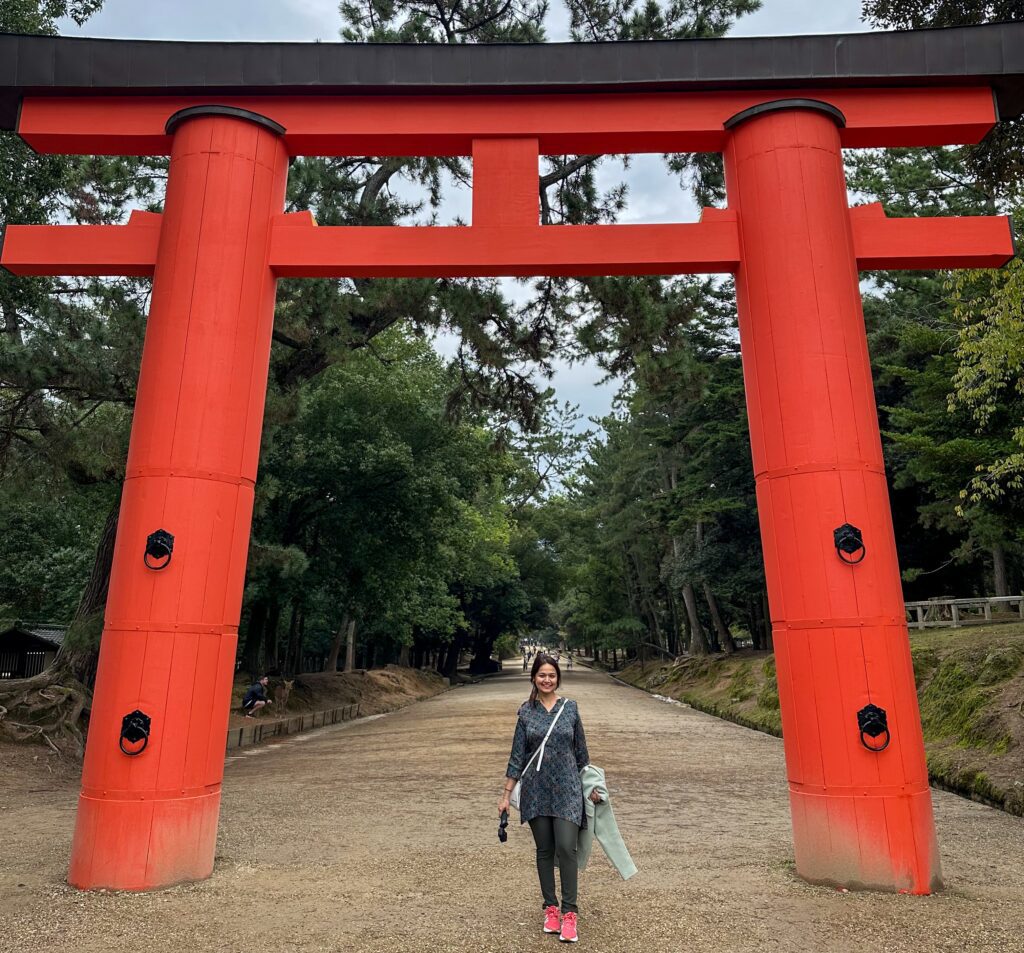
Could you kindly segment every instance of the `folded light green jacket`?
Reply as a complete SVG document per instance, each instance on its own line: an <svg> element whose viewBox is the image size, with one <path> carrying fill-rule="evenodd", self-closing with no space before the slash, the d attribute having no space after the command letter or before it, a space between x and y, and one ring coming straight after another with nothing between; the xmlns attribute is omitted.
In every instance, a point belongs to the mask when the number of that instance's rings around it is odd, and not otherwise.
<svg viewBox="0 0 1024 953"><path fill-rule="evenodd" d="M578 866L581 871L585 869L590 856L595 838L622 878L627 880L637 873L637 869L623 841L617 825L607 789L604 770L593 765L588 765L580 771L587 822L586 827L580 830L577 853ZM595 789L601 797L600 803L595 804L589 797Z"/></svg>

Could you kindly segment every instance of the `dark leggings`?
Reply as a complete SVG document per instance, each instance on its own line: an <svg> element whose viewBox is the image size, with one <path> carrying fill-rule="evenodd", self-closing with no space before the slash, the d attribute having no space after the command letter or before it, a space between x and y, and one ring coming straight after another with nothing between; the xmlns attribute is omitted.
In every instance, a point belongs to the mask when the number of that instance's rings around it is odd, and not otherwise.
<svg viewBox="0 0 1024 953"><path fill-rule="evenodd" d="M577 913L577 884L578 880L577 845L580 827L568 820L542 815L529 821L536 845L536 860L544 907L558 904L555 886L554 863L557 852L562 892L561 913Z"/></svg>

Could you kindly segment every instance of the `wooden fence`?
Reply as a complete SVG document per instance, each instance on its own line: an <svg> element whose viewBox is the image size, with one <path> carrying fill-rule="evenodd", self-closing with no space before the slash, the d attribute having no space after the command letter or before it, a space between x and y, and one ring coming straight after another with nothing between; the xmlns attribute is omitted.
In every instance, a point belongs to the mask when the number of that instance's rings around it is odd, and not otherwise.
<svg viewBox="0 0 1024 953"><path fill-rule="evenodd" d="M227 750L244 747L262 742L281 735L289 735L350 720L359 716L359 704L351 704L333 709L308 713L285 719L261 721L228 730L227 739Z"/></svg>
<svg viewBox="0 0 1024 953"><path fill-rule="evenodd" d="M914 628L943 627L957 628L965 625L1007 622L1024 621L1024 595L954 599L935 599L905 603L908 625Z"/></svg>

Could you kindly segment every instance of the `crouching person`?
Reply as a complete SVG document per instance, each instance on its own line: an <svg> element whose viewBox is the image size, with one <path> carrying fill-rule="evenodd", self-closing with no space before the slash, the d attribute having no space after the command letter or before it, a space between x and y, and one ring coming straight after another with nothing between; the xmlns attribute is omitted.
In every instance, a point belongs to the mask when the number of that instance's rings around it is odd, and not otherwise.
<svg viewBox="0 0 1024 953"><path fill-rule="evenodd" d="M257 711L271 704L271 700L267 698L266 689L269 682L269 676L263 675L247 690L242 703L242 710L246 718L253 718Z"/></svg>

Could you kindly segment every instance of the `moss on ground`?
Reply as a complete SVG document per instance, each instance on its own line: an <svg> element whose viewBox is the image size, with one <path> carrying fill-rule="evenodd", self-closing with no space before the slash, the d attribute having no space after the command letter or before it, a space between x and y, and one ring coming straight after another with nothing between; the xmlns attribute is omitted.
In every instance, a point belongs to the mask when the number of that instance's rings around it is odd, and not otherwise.
<svg viewBox="0 0 1024 953"><path fill-rule="evenodd" d="M912 631L911 649L931 781L937 785L1024 817L1024 624L1015 623L992 626ZM743 651L731 656L678 659L674 662L633 664L617 675L632 685L681 700L700 710L773 735L781 735L781 718L774 656L763 652Z"/></svg>

